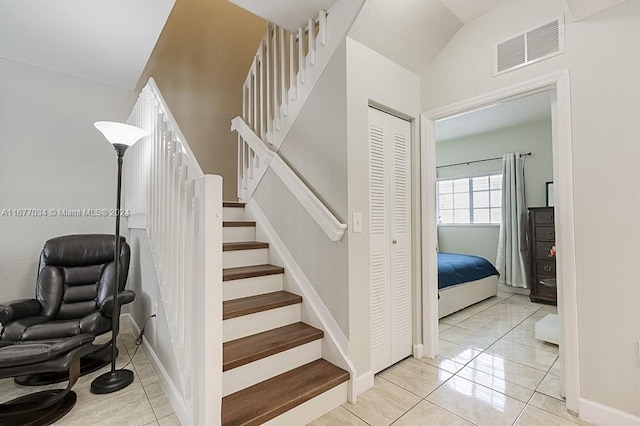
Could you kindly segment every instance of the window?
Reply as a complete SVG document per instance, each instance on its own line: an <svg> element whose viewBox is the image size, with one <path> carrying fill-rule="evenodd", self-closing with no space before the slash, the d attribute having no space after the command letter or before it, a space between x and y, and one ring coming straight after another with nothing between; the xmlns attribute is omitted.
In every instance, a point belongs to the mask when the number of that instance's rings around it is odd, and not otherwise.
<svg viewBox="0 0 640 426"><path fill-rule="evenodd" d="M502 174L494 174L490 175L449 180L440 180L437 185L438 213L439 223L444 224L499 224L501 220Z"/></svg>

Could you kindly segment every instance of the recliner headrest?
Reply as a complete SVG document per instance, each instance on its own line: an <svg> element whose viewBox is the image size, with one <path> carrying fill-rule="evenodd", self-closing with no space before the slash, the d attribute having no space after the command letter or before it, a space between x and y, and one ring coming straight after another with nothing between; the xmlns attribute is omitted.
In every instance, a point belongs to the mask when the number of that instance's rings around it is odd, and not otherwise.
<svg viewBox="0 0 640 426"><path fill-rule="evenodd" d="M46 265L72 267L108 263L113 261L115 253L115 236L107 234L82 234L78 235L69 235L51 239L46 242L41 254L40 263L40 270ZM125 238L121 236L121 259L128 259L130 254L128 245Z"/></svg>

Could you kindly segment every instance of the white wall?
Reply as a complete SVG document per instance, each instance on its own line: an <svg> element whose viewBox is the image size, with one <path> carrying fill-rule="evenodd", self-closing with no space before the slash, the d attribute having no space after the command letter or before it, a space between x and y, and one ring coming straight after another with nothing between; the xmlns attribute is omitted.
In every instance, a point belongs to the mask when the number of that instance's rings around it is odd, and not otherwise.
<svg viewBox="0 0 640 426"><path fill-rule="evenodd" d="M343 42L332 57L280 148L279 154L337 217L341 221L346 221L347 211L346 108L346 48ZM272 170L268 170L255 192L254 199L266 216L344 333L348 336L349 331L348 304L347 245L348 235L344 235L339 242L332 242L299 202Z"/></svg>
<svg viewBox="0 0 640 426"><path fill-rule="evenodd" d="M566 11L566 2L559 0L511 0L464 26L423 75L422 107L425 111L495 90L561 69L569 68L571 81L573 168L580 369L580 397L639 416L638 391L640 384L638 344L640 337L640 321L638 273L640 214L639 174L637 164L640 157L640 120L639 81L640 52L636 45L640 39L640 0L632 0L573 24L569 21L566 30L566 54L496 77L492 77L492 44L552 19Z"/></svg>
<svg viewBox="0 0 640 426"><path fill-rule="evenodd" d="M305 181L316 194L338 217L342 221L346 221L347 209L347 164L346 123L347 119L346 102L346 43L342 42L337 48L280 148L279 153L287 162Z"/></svg>
<svg viewBox="0 0 640 426"><path fill-rule="evenodd" d="M474 136L436 143L437 166L484 159L500 157L505 153L512 152L533 153L525 158L525 169L526 201L527 207L538 207L546 205L546 182L553 181L552 132L550 120L501 129ZM499 229L498 225L440 225L438 229L439 245L440 251L469 254L481 256L495 264ZM439 178L452 178L501 171L501 160L490 161L442 168L437 169Z"/></svg>
<svg viewBox="0 0 640 426"><path fill-rule="evenodd" d="M346 233L339 242L332 242L280 179L272 170L268 170L254 195L254 199L265 214L281 239L315 289L325 305L347 337L349 332L349 299L347 275L348 268L347 245L348 239Z"/></svg>
<svg viewBox="0 0 640 426"><path fill-rule="evenodd" d="M420 110L420 77L409 71L367 47L347 37L347 101L348 133L348 218L355 212L361 212L363 219L363 233L355 233L349 228L349 321L350 355L359 376L368 373L371 367L370 358L370 302L369 208L369 196L368 111L370 100L412 118L418 117ZM412 127L414 148L418 139L418 129L414 120ZM419 294L414 294L414 300L419 300ZM414 159L417 153L415 150L411 152ZM414 330L414 339L417 334L421 330ZM414 227L413 232L419 234L419 230ZM414 252L414 259L418 258L418 253ZM412 177L417 177L414 169Z"/></svg>
<svg viewBox="0 0 640 426"><path fill-rule="evenodd" d="M94 209L115 207L116 157L112 147L93 126L93 122L100 120L126 120L135 97L132 92L20 63L0 58L0 214L3 209ZM14 217L0 216L0 233L2 240L0 247L0 300L34 297L38 257L46 240L61 235L76 233L114 233L114 218L80 217L49 217Z"/></svg>

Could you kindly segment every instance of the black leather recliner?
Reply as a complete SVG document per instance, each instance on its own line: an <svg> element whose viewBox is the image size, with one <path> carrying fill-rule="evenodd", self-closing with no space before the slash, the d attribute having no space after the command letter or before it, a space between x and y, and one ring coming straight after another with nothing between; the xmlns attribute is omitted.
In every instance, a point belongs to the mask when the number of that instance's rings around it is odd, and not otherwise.
<svg viewBox="0 0 640 426"><path fill-rule="evenodd" d="M114 259L115 251L115 235L87 234L63 236L47 241L41 253L35 299L26 299L0 304L0 322L3 327L0 333L0 341L26 341L69 337L81 334L99 335L111 331L112 300L113 288L116 284ZM130 258L130 249L125 238L121 236L120 279L118 302L120 306L134 301L135 293L130 290L125 290ZM109 362L109 343L101 346L95 346L96 350L93 356L83 360L82 374L93 371ZM45 381L34 383L25 382L20 384L41 384Z"/></svg>

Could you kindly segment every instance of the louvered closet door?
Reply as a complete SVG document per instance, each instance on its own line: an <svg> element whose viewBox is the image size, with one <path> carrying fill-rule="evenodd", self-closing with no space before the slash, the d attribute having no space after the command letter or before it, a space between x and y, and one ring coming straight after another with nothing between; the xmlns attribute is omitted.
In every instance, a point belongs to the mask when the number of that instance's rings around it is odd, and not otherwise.
<svg viewBox="0 0 640 426"><path fill-rule="evenodd" d="M411 323L411 272L410 163L410 122L369 107L370 190L370 279L372 370L377 372L410 355L412 342Z"/></svg>

